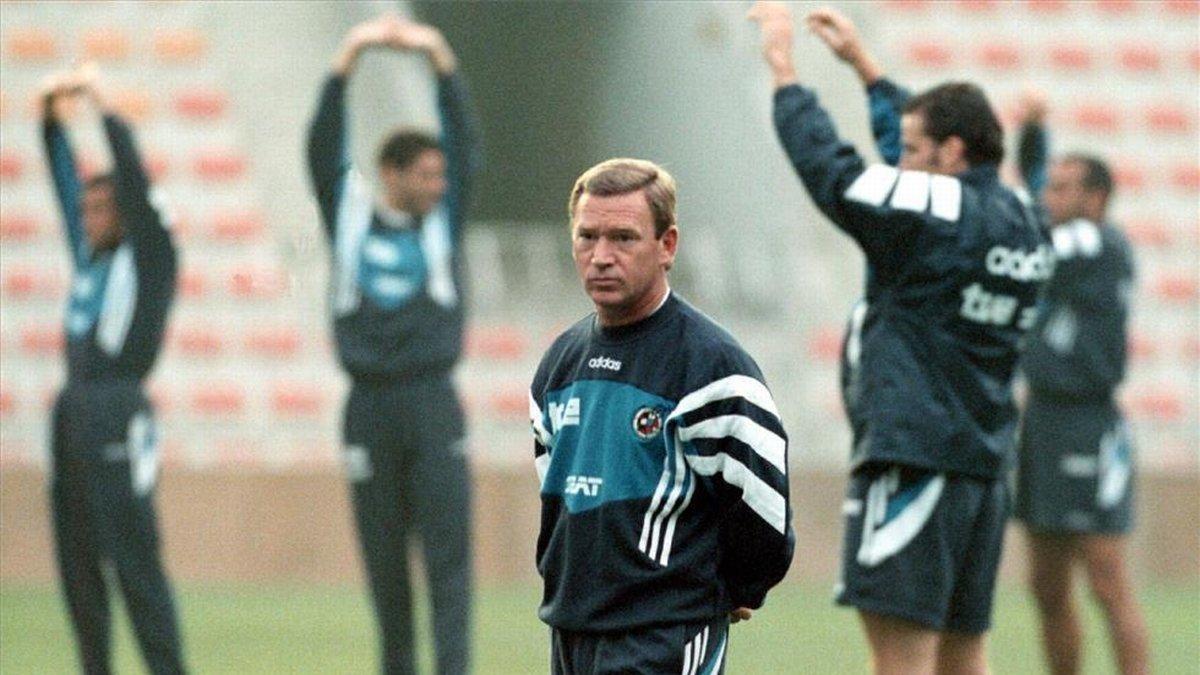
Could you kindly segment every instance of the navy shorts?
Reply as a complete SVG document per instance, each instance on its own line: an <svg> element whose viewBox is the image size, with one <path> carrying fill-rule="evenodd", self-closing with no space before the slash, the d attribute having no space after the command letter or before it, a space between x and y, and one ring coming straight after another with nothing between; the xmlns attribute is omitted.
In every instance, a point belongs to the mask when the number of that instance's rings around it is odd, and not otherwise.
<svg viewBox="0 0 1200 675"><path fill-rule="evenodd" d="M551 674L556 675L614 675L618 674L661 675L717 675L723 673L728 644L729 620L726 615L707 622L667 625L613 633L586 633L553 628L551 638Z"/></svg>
<svg viewBox="0 0 1200 675"><path fill-rule="evenodd" d="M1003 479L985 480L906 467L877 465L864 468L851 476L844 505L845 525L841 579L835 589L835 601L867 612L909 620L934 630L973 634L984 633L990 626L991 609L1008 511L1008 487Z"/></svg>
<svg viewBox="0 0 1200 675"><path fill-rule="evenodd" d="M1123 534L1129 531L1133 523L1134 450L1125 424L1113 403L1072 403L1039 401L1034 399L1025 412L1018 447L1015 514L1031 531L1043 533L1082 534Z"/></svg>

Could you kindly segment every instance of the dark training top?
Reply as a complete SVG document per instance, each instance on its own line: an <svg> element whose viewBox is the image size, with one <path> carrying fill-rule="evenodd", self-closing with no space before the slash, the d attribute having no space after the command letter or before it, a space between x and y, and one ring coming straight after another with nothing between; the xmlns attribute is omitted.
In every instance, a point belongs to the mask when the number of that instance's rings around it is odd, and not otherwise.
<svg viewBox="0 0 1200 675"><path fill-rule="evenodd" d="M346 78L332 74L325 83L308 140L308 162L324 228L330 240L332 257L331 298L338 354L345 371L357 378L403 380L450 371L462 352L464 263L462 245L466 200L478 159L477 125L471 115L465 89L457 74L438 78L438 102L442 129L441 144L446 160L447 193L432 211L419 219L375 204L369 185L350 162L345 113Z"/></svg>
<svg viewBox="0 0 1200 675"><path fill-rule="evenodd" d="M161 350L165 324L175 294L177 257L157 192L152 189L141 162L131 132L123 121L111 114L104 116L103 122L113 158L114 197L118 220L125 232L121 243L112 251L92 252L84 230L81 200L83 191L70 145L62 127L49 116L43 121L43 137L57 197L62 213L73 266L72 284L65 321L68 385L105 380L129 380L139 382L147 376Z"/></svg>
<svg viewBox="0 0 1200 675"><path fill-rule="evenodd" d="M826 216L855 240L866 256L868 267L866 297L854 310L844 350L842 391L853 432L852 469L871 463L893 463L990 479L998 475L1010 457L1017 416L1011 388L1021 336L1034 323L1038 289L1051 272L1053 257L1038 216L999 181L996 165L981 165L956 176L934 175L882 165L867 166L853 147L839 139L832 122L811 91L794 84L775 92L775 123L782 145L813 200Z"/></svg>
<svg viewBox="0 0 1200 675"><path fill-rule="evenodd" d="M1124 236L1114 227L1081 219L1053 228L1052 233L1056 262L1054 274L1044 290L1039 316L1029 336L1021 366L1034 399L1109 402L1125 374L1126 358L1126 330L1129 302L1135 274L1131 248Z"/></svg>
<svg viewBox="0 0 1200 675"><path fill-rule="evenodd" d="M787 477L787 438L775 404L757 365L724 329L672 293L654 314L634 324L604 329L591 314L563 333L543 356L531 388L530 414L535 437L535 460L541 484L542 514L535 561L545 584L539 617L551 626L571 631L608 632L713 619L739 606L757 608L790 566L794 546Z"/></svg>

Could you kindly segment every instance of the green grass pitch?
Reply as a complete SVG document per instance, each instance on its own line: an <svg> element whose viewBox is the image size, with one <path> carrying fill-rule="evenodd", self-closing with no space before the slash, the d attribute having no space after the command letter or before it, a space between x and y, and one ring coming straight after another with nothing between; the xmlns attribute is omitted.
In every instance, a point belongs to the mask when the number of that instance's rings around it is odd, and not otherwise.
<svg viewBox="0 0 1200 675"><path fill-rule="evenodd" d="M194 673L373 673L375 668L375 639L368 601L358 587L278 586L185 586L179 597L188 658ZM832 607L827 589L793 584L776 589L752 622L733 627L727 672L734 673L859 673L867 671L866 647L853 612ZM6 584L0 591L0 674L67 673L76 669L74 647L59 596L54 588ZM477 595L476 672L485 675L547 673L548 631L535 617L538 588L529 585L510 587L486 587ZM1200 585L1146 587L1142 594L1152 635L1155 672L1162 674L1200 674ZM991 661L996 674L1042 672L1033 605L1019 587L1006 587L1000 591L990 645ZM1114 673L1099 611L1089 603L1086 613L1085 674ZM144 673L122 608L115 604L115 663L119 673ZM428 639L422 633L421 659L430 673Z"/></svg>

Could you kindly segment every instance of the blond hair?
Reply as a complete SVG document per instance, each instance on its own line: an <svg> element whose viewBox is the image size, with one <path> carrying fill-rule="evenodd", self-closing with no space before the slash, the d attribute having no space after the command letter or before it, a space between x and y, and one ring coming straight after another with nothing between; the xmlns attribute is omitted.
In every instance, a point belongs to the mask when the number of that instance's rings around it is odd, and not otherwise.
<svg viewBox="0 0 1200 675"><path fill-rule="evenodd" d="M573 223L578 202L584 194L600 196L611 196L627 194L640 190L644 193L653 218L656 238L660 237L671 227L676 225L676 183L673 177L663 168L650 161L630 158L613 158L600 163L585 171L575 182L568 204L568 214Z"/></svg>

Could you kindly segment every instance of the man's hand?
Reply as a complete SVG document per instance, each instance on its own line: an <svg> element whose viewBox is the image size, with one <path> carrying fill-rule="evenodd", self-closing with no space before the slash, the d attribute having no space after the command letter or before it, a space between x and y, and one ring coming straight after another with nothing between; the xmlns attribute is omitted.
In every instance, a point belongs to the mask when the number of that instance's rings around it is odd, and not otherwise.
<svg viewBox="0 0 1200 675"><path fill-rule="evenodd" d="M449 75L457 69L457 62L454 54L441 32L433 26L403 20L396 17L389 17L387 24L387 45L401 51L419 51L426 55L435 71L440 75Z"/></svg>
<svg viewBox="0 0 1200 675"><path fill-rule="evenodd" d="M1017 121L1019 125L1042 125L1048 113L1047 95L1042 91L1030 87L1023 92L1018 104Z"/></svg>
<svg viewBox="0 0 1200 675"><path fill-rule="evenodd" d="M793 59L793 47L794 29L791 13L787 6L780 2L760 0L748 11L747 18L759 24L762 34L762 47L764 58L771 69L776 89L798 82Z"/></svg>
<svg viewBox="0 0 1200 675"><path fill-rule="evenodd" d="M391 27L390 22L394 18L390 15L385 15L359 24L350 30L343 42L342 48L334 61L333 70L342 75L349 75L362 52L370 47L383 45L387 43Z"/></svg>
<svg viewBox="0 0 1200 675"><path fill-rule="evenodd" d="M389 13L355 26L348 34L343 44L343 48L334 61L334 71L347 76L353 69L363 51L376 46L404 52L417 51L425 54L438 75L449 75L457 69L456 57L439 30L431 26L408 21L397 14Z"/></svg>
<svg viewBox="0 0 1200 675"><path fill-rule="evenodd" d="M739 607L730 612L730 620L731 624L735 624L741 621L748 621L752 618L753 612L751 609L744 607Z"/></svg>
<svg viewBox="0 0 1200 675"><path fill-rule="evenodd" d="M829 7L824 7L810 13L805 20L808 29L822 40L839 59L853 67L864 84L868 86L882 77L882 70L871 54L864 47L854 24L848 17Z"/></svg>
<svg viewBox="0 0 1200 675"><path fill-rule="evenodd" d="M100 95L99 78L100 80L99 68L91 61L76 69L56 72L46 77L39 86L38 95L43 107L43 115L60 121L64 116L60 108L67 100L80 95L88 95L98 107L103 108L103 101Z"/></svg>

